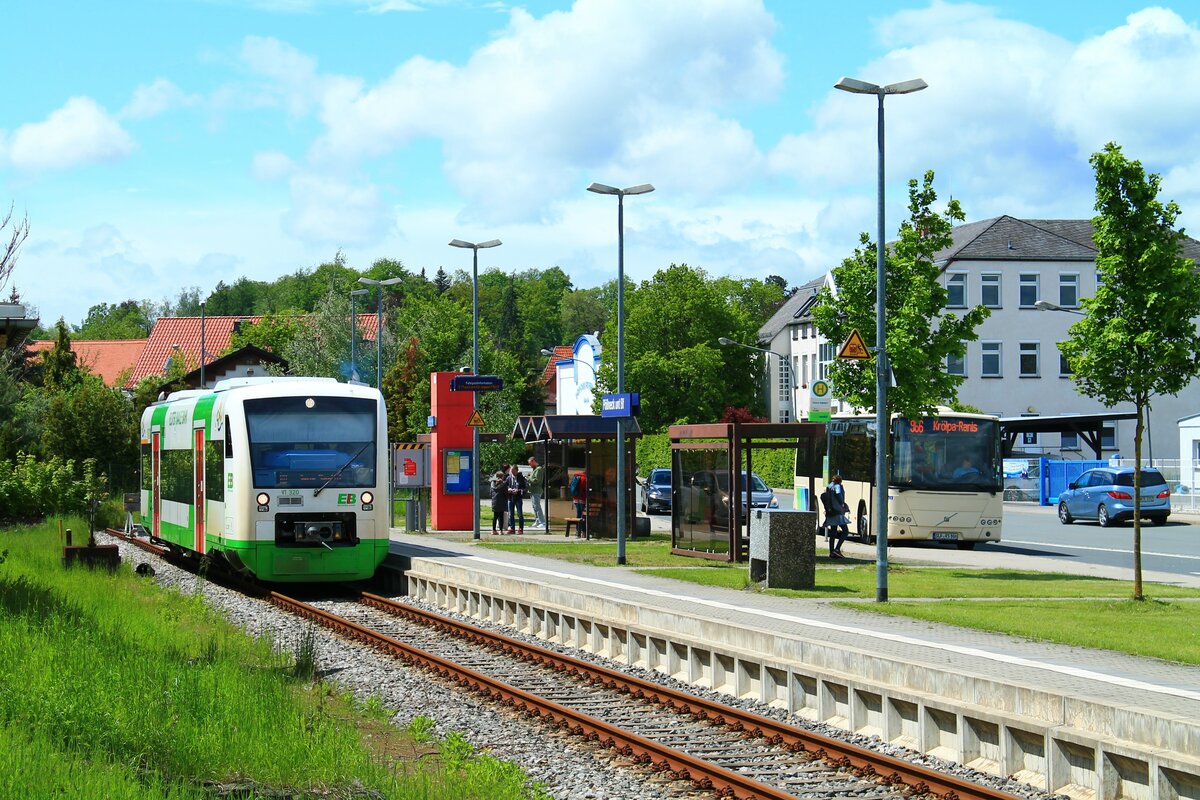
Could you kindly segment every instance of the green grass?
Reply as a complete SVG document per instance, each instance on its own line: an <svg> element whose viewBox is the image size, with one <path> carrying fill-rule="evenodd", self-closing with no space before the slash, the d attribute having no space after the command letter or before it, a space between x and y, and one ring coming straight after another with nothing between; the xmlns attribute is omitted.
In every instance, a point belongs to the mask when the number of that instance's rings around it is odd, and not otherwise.
<svg viewBox="0 0 1200 800"><path fill-rule="evenodd" d="M1083 647L1100 648L1200 665L1200 590L1164 584L1146 583L1143 591L1152 600L1132 602L1132 582L1066 574L1001 569L981 570L889 564L888 576L889 604L874 603L877 576L874 562L857 559L837 561L819 557L813 590L754 589L779 596L840 601L861 610L907 617ZM656 534L649 538L626 541L627 564L646 574L697 584L739 590L751 589L747 565L670 555L670 535ZM616 547L613 541L584 541L572 539L561 542L530 542L507 539L483 545L600 566L616 565Z"/></svg>
<svg viewBox="0 0 1200 800"><path fill-rule="evenodd" d="M253 640L213 612L197 597L162 591L151 581L135 577L127 564L114 573L62 567L58 530L44 526L0 532L0 737L6 757L0 760L0 796L47 797L175 798L212 796L206 785L238 782L266 788L337 793L360 785L389 798L519 798L539 795L512 766L471 752L462 740L431 748L385 722L387 715L378 699L361 706L305 679L304 653L279 652L270 642Z"/></svg>
<svg viewBox="0 0 1200 800"><path fill-rule="evenodd" d="M1029 599L963 603L902 601L865 606L865 610L1082 647L1106 649L1138 656L1158 658L1188 664L1200 664L1200 602L1135 601L1131 599L1068 600Z"/></svg>

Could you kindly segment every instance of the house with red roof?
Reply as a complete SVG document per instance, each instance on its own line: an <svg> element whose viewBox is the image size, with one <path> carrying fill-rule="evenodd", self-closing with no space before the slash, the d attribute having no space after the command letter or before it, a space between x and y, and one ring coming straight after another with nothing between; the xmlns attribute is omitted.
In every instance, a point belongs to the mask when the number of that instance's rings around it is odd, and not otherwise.
<svg viewBox="0 0 1200 800"><path fill-rule="evenodd" d="M103 379L106 385L111 387L125 385L123 378L130 374L141 355L147 342L146 338L131 340L109 340L71 341L71 348L76 357L77 364ZM57 342L53 340L41 340L29 343L28 350L33 356L51 350Z"/></svg>

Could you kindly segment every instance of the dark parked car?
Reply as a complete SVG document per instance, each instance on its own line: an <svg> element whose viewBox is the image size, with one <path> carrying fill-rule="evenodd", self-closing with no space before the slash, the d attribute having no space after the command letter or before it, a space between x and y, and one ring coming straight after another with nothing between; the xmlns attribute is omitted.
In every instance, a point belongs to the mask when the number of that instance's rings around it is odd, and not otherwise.
<svg viewBox="0 0 1200 800"><path fill-rule="evenodd" d="M658 512L670 513L672 504L671 469L660 468L651 470L643 486L641 510L645 513L650 514Z"/></svg>
<svg viewBox="0 0 1200 800"><path fill-rule="evenodd" d="M1134 467L1098 468L1085 472L1059 496L1058 513L1060 521L1065 525L1079 519L1096 519L1102 528L1132 519L1134 512L1134 498L1133 493ZM1171 509L1170 488L1160 471L1152 469L1142 469L1140 478L1141 516L1160 526L1167 521Z"/></svg>

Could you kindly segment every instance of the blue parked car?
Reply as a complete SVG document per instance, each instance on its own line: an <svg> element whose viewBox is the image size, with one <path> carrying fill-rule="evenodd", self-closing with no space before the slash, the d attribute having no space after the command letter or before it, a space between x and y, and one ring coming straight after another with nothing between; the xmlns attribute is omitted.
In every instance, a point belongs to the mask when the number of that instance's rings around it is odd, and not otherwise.
<svg viewBox="0 0 1200 800"><path fill-rule="evenodd" d="M1078 519L1096 519L1102 528L1132 519L1134 512L1133 486L1134 468L1128 467L1090 469L1074 481L1059 497L1058 516L1062 524L1067 525ZM1160 526L1166 522L1171 510L1171 490L1161 473L1153 469L1142 469L1140 477L1141 516Z"/></svg>
<svg viewBox="0 0 1200 800"><path fill-rule="evenodd" d="M670 513L672 505L671 469L660 468L651 470L643 486L641 509L643 513L652 514L657 512Z"/></svg>

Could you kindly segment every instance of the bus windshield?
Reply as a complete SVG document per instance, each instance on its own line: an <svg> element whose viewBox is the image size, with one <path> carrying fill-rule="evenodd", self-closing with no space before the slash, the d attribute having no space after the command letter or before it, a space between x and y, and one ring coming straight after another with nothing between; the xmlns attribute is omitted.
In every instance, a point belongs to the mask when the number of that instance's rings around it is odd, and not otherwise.
<svg viewBox="0 0 1200 800"><path fill-rule="evenodd" d="M322 487L327 481L331 487L370 487L375 485L376 448L376 404L374 400L315 396L311 397L281 397L245 400L245 409L251 463L255 488Z"/></svg>
<svg viewBox="0 0 1200 800"><path fill-rule="evenodd" d="M994 420L943 416L893 420L891 472L889 484L897 488L973 491L998 491L1002 489L1000 463L998 422Z"/></svg>

